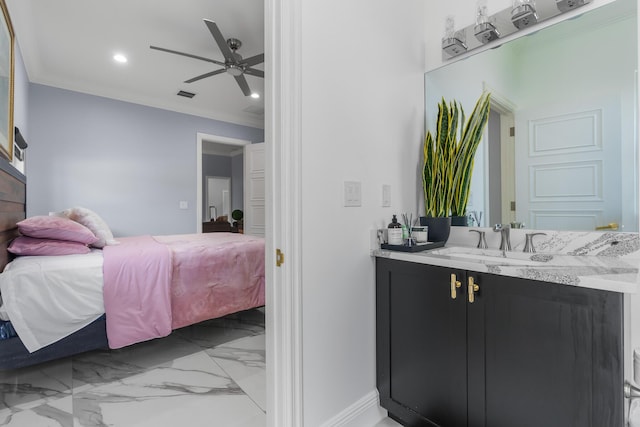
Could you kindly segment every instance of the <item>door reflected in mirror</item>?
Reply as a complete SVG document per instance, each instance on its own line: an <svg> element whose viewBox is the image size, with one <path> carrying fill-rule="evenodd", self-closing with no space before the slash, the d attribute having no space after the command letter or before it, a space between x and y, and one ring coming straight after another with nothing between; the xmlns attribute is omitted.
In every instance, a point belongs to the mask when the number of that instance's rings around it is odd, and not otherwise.
<svg viewBox="0 0 640 427"><path fill-rule="evenodd" d="M427 128L432 130L436 119L438 102L443 98L460 102L468 110L484 89L492 93L492 112L485 136L476 156L468 211L482 212L482 225L522 223L528 228L555 230L594 230L616 224L619 231L638 231L638 182L636 126L637 58L637 34L636 1L619 0L505 44L426 73L425 77Z"/></svg>

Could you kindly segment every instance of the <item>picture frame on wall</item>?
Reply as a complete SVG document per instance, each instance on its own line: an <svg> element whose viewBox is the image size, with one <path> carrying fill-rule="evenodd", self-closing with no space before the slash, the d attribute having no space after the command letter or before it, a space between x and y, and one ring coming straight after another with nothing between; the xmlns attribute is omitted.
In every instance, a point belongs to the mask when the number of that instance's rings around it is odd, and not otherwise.
<svg viewBox="0 0 640 427"><path fill-rule="evenodd" d="M0 7L3 11L0 15L0 154L12 162L13 152L14 137L13 124L14 80L14 33L13 29L6 5L4 0L0 0Z"/></svg>

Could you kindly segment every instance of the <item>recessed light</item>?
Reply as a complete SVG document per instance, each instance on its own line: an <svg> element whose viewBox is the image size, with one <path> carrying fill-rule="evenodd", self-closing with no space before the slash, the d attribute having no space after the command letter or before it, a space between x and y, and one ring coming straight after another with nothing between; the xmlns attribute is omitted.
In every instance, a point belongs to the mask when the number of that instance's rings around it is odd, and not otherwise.
<svg viewBox="0 0 640 427"><path fill-rule="evenodd" d="M119 63L126 63L127 61L127 57L122 54L115 54L113 57L114 60Z"/></svg>
<svg viewBox="0 0 640 427"><path fill-rule="evenodd" d="M261 98L260 97L260 95L259 94L254 92L254 94L253 92L250 96L255 99Z"/></svg>

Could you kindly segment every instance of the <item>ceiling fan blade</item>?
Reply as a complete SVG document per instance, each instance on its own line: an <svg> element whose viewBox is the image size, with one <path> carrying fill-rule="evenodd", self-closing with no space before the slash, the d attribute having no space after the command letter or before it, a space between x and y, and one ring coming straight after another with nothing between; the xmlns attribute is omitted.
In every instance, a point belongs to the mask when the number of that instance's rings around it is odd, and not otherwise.
<svg viewBox="0 0 640 427"><path fill-rule="evenodd" d="M238 76L234 76L237 82L245 96L249 96L251 95L251 91L245 78L242 74Z"/></svg>
<svg viewBox="0 0 640 427"><path fill-rule="evenodd" d="M242 63L248 67L264 62L264 53L262 54L256 55L242 60Z"/></svg>
<svg viewBox="0 0 640 427"><path fill-rule="evenodd" d="M221 69L206 73L195 77L185 81L184 83L190 83L209 77L219 74L223 73L227 70L223 68L224 69Z"/></svg>
<svg viewBox="0 0 640 427"><path fill-rule="evenodd" d="M210 20L204 19L204 21L221 51L226 61L236 63L236 59L231 49L227 44L226 40L220 31L216 23Z"/></svg>
<svg viewBox="0 0 640 427"><path fill-rule="evenodd" d="M223 66L226 64L223 62L219 61L199 56L191 54L173 50L155 46L150 46L151 49L157 50L165 52L184 56L209 62L219 65Z"/></svg>
<svg viewBox="0 0 640 427"><path fill-rule="evenodd" d="M244 71L244 73L250 75L264 78L264 71L256 69L250 68L246 68Z"/></svg>

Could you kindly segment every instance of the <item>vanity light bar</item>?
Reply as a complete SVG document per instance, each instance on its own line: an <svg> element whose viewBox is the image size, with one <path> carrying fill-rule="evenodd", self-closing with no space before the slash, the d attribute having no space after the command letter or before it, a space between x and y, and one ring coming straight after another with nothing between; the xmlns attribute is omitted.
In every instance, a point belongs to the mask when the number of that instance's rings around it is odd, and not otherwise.
<svg viewBox="0 0 640 427"><path fill-rule="evenodd" d="M456 56L467 51L467 47L465 43L461 39L457 37L442 38L442 48L444 52L451 56Z"/></svg>
<svg viewBox="0 0 640 427"><path fill-rule="evenodd" d="M574 10L591 2L591 0L537 0L534 4L526 2L515 7L506 8L495 14L487 17L485 21L480 23L471 25L456 31L454 36L445 36L442 40L442 56L445 61L514 33L520 30L534 26L539 23L566 12Z"/></svg>
<svg viewBox="0 0 640 427"><path fill-rule="evenodd" d="M500 37L500 33L494 25L488 22L487 22L476 25L474 28L474 34L477 40L484 44L496 40Z"/></svg>
<svg viewBox="0 0 640 427"><path fill-rule="evenodd" d="M536 11L531 4L524 4L512 9L511 20L513 24L516 28L520 30L528 27L537 23L538 21L538 17Z"/></svg>
<svg viewBox="0 0 640 427"><path fill-rule="evenodd" d="M557 8L562 12L566 12L572 10L576 8L584 5L590 1L591 0L555 0Z"/></svg>

